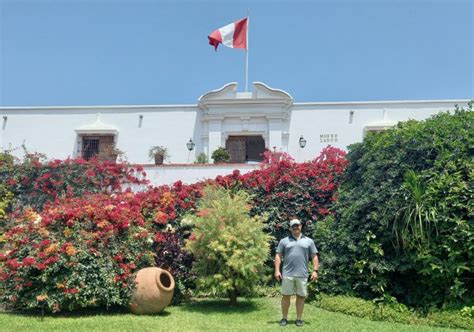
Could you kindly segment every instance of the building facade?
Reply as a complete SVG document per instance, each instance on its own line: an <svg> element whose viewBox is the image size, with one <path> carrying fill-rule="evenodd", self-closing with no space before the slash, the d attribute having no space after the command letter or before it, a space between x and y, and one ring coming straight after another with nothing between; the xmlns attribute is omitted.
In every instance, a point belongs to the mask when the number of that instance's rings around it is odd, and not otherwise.
<svg viewBox="0 0 474 332"><path fill-rule="evenodd" d="M253 164L261 160L264 149L288 152L298 161L314 159L325 146L330 145L346 150L348 145L361 140L367 131L382 130L394 126L397 122L411 119L422 120L436 113L454 109L456 104L462 107L467 105L468 100L386 101L352 102L312 102L302 103L294 102L290 94L282 90L271 88L260 82L254 82L252 92L237 92L237 83L231 83L201 96L196 105L165 105L61 107L1 107L0 111L2 124L0 136L0 148L20 157L24 152L17 147L24 145L29 150L44 153L50 158L84 157L88 158L94 155L107 156L112 146L121 149L130 163L145 164L152 163L147 154L151 146L165 146L171 157L164 164L192 164L198 154L204 153L209 161L213 151L219 147L225 147L230 152L232 163ZM190 152L185 144L191 140L196 146ZM299 143L301 136L307 143L302 149Z"/></svg>

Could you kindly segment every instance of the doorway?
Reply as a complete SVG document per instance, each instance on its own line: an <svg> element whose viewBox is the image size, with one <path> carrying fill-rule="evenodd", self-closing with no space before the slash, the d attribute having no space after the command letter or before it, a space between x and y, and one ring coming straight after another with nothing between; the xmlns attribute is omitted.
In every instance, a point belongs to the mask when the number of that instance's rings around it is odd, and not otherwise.
<svg viewBox="0 0 474 332"><path fill-rule="evenodd" d="M261 162L263 159L263 154L265 150L265 142L262 136L229 136L226 142L226 148L230 155L230 162L233 163Z"/></svg>

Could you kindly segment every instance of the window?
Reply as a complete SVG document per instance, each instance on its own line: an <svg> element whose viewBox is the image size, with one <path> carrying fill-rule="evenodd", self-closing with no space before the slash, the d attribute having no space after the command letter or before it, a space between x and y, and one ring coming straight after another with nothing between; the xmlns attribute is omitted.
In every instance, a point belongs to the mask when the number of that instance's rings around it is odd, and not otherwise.
<svg viewBox="0 0 474 332"><path fill-rule="evenodd" d="M94 156L98 155L99 151L99 140L98 138L84 137L82 140L82 156L85 160L89 160Z"/></svg>
<svg viewBox="0 0 474 332"><path fill-rule="evenodd" d="M390 129L394 127L392 126L386 125L388 126L368 126L364 127L363 134L364 138L366 136L368 132L382 132Z"/></svg>
<svg viewBox="0 0 474 332"><path fill-rule="evenodd" d="M115 151L114 135L82 135L82 144L81 155L85 160L89 160L95 156L97 156L98 160L101 161L108 160L115 161L117 157Z"/></svg>

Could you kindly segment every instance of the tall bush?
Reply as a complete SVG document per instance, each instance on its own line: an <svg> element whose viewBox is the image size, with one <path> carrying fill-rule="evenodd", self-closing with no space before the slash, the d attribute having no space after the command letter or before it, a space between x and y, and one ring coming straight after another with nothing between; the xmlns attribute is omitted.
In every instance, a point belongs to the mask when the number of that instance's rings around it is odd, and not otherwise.
<svg viewBox="0 0 474 332"><path fill-rule="evenodd" d="M339 191L339 199L335 206L336 216L318 224L315 236L318 240L325 268L321 276L320 288L327 291L353 293L371 298L384 294L391 294L404 303L417 306L469 303L474 297L474 232L473 228L474 212L474 116L471 103L467 109L457 109L452 113L440 113L425 121L408 121L400 124L394 129L379 133L369 133L362 142L350 146L347 157L349 164Z"/></svg>
<svg viewBox="0 0 474 332"><path fill-rule="evenodd" d="M141 267L153 265L153 259L151 250L152 234L140 214L140 206L133 193L128 192L114 196L99 194L78 198L70 198L47 204L41 214L31 210L27 210L13 221L5 235L5 252L0 254L0 297L3 303L14 309L44 308L53 312L80 308L116 305L127 305L134 285L133 272Z"/></svg>
<svg viewBox="0 0 474 332"><path fill-rule="evenodd" d="M256 285L263 280L266 273L264 264L270 253L269 244L270 236L263 231L264 217L258 216L250 217L249 197L244 191L231 192L222 188L206 187L204 191L204 195L199 204L198 213L187 217L193 226L193 233L187 241L186 247L195 257L194 269L198 277L197 281L199 289L211 292L215 295L228 297L233 305L237 303L237 296L251 295Z"/></svg>

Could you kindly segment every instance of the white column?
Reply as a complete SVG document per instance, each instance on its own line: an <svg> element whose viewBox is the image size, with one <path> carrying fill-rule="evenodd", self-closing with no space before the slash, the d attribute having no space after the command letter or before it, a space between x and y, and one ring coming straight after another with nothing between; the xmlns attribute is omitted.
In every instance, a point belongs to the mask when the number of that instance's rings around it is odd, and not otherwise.
<svg viewBox="0 0 474 332"><path fill-rule="evenodd" d="M209 162L212 162L211 154L218 148L222 146L222 123L223 117L212 117L214 118L209 118L208 123L209 132L208 137L208 147L209 155L208 153Z"/></svg>
<svg viewBox="0 0 474 332"><path fill-rule="evenodd" d="M268 123L269 141L269 148L270 148L272 152L275 147L276 151L280 151L282 148L282 121L281 117L269 117L267 116Z"/></svg>
<svg viewBox="0 0 474 332"><path fill-rule="evenodd" d="M202 152L208 156L210 155L209 150L208 140L208 136L203 136L201 140L202 142L202 146L203 150Z"/></svg>

